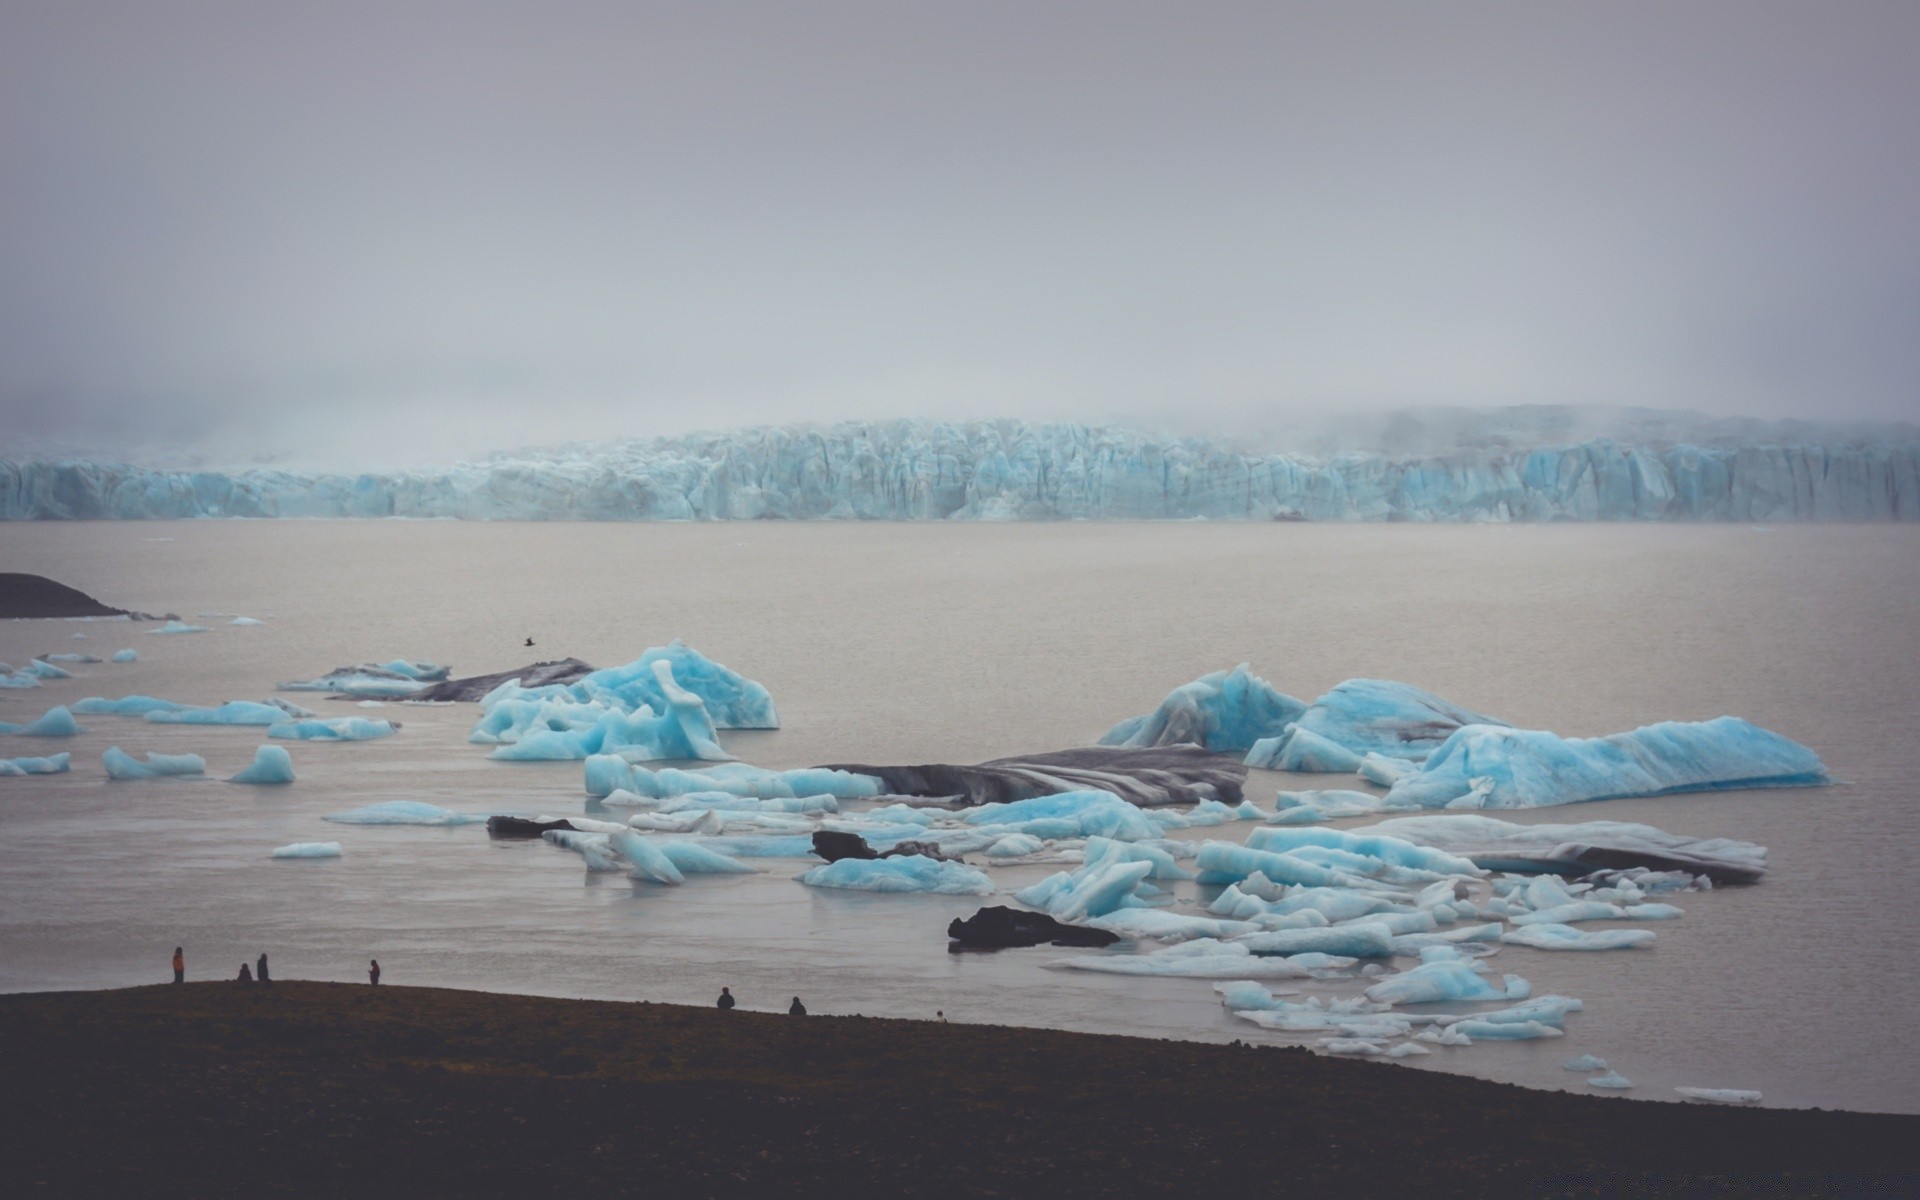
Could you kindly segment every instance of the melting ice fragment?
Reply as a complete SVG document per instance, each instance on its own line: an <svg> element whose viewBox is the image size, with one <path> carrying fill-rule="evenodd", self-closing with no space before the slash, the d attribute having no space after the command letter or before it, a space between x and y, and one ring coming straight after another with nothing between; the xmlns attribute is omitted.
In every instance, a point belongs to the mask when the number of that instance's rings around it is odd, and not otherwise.
<svg viewBox="0 0 1920 1200"><path fill-rule="evenodd" d="M1100 738L1101 745L1140 748L1192 743L1217 751L1243 753L1257 741L1279 733L1303 713L1306 705L1251 674L1246 663L1230 671L1216 671L1173 690L1153 712L1121 722Z"/></svg>
<svg viewBox="0 0 1920 1200"><path fill-rule="evenodd" d="M1625 1090L1634 1086L1630 1080L1616 1071L1608 1071L1607 1073L1587 1080L1589 1086L1607 1089Z"/></svg>
<svg viewBox="0 0 1920 1200"><path fill-rule="evenodd" d="M961 895L989 895L996 889L988 877L976 869L958 863L935 860L918 854L874 860L845 859L809 870L797 878L807 886L882 892L919 892Z"/></svg>
<svg viewBox="0 0 1920 1200"><path fill-rule="evenodd" d="M151 634L191 634L209 632L209 627L187 624L176 619L167 621L161 628L147 631Z"/></svg>
<svg viewBox="0 0 1920 1200"><path fill-rule="evenodd" d="M1428 758L1420 772L1403 777L1387 794L1386 805L1398 808L1512 809L1614 798L1712 790L1823 785L1831 781L1820 759L1804 746L1738 718L1722 717L1706 722L1664 722L1601 738L1563 738L1551 732L1471 725L1456 732Z"/></svg>
<svg viewBox="0 0 1920 1200"><path fill-rule="evenodd" d="M240 784L273 785L292 783L295 779L291 757L285 748L271 745L257 746L255 757L251 765L229 778L227 782Z"/></svg>
<svg viewBox="0 0 1920 1200"><path fill-rule="evenodd" d="M290 740L328 741L356 741L377 739L393 735L400 728L399 723L355 717L282 722L268 727L268 737Z"/></svg>
<svg viewBox="0 0 1920 1200"><path fill-rule="evenodd" d="M140 780L171 776L201 775L205 768L204 758L194 754L173 755L156 753L148 753L144 764L116 746L108 749L103 755L103 763L111 780Z"/></svg>
<svg viewBox="0 0 1920 1200"><path fill-rule="evenodd" d="M151 709L144 714L146 720L151 723L250 726L270 726L285 722L290 713L275 704L246 701L230 701L215 707L190 707L178 706Z"/></svg>
<svg viewBox="0 0 1920 1200"><path fill-rule="evenodd" d="M63 752L52 756L40 757L20 757L0 760L0 777L57 774L67 772L70 768L70 753Z"/></svg>
<svg viewBox="0 0 1920 1200"><path fill-rule="evenodd" d="M74 718L71 711L66 706L55 706L31 722L23 723L0 722L0 735L55 737L75 736L83 731Z"/></svg>
<svg viewBox="0 0 1920 1200"><path fill-rule="evenodd" d="M340 813L326 815L322 819L330 822L359 825L401 825L452 826L483 823L488 819L485 815L458 812L422 802L412 801L387 801Z"/></svg>
<svg viewBox="0 0 1920 1200"><path fill-rule="evenodd" d="M119 664L132 663L137 661L138 656L135 650L130 648L117 651L111 656L111 662Z"/></svg>
<svg viewBox="0 0 1920 1200"><path fill-rule="evenodd" d="M337 842L307 842L291 844L272 850L271 857L277 859L308 859L337 858L343 855L341 844Z"/></svg>
<svg viewBox="0 0 1920 1200"><path fill-rule="evenodd" d="M188 709L192 706L149 696L135 695L112 700L101 697L90 697L79 700L72 706L75 712L91 715L143 716L154 711L175 711Z"/></svg>
<svg viewBox="0 0 1920 1200"><path fill-rule="evenodd" d="M1608 1067L1607 1061L1592 1054L1582 1054L1563 1063L1563 1069L1579 1072L1605 1071Z"/></svg>
<svg viewBox="0 0 1920 1200"><path fill-rule="evenodd" d="M1646 930L1611 930L1592 932L1580 931L1568 925L1548 923L1521 927L1502 934L1499 939L1505 943L1523 945L1545 950L1593 951L1642 947L1654 943L1656 934Z"/></svg>

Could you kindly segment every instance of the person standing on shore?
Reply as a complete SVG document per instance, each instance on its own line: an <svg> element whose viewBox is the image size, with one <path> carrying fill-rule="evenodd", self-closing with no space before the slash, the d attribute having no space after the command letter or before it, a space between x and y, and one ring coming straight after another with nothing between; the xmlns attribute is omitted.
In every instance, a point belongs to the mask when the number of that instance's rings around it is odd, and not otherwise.
<svg viewBox="0 0 1920 1200"><path fill-rule="evenodd" d="M172 957L173 983L180 984L184 982L185 959L182 947L176 946Z"/></svg>
<svg viewBox="0 0 1920 1200"><path fill-rule="evenodd" d="M263 951L257 960L256 969L256 976L258 981L264 983L271 983L267 953Z"/></svg>
<svg viewBox="0 0 1920 1200"><path fill-rule="evenodd" d="M249 965L243 961L237 977L237 982L250 984L254 981Z"/></svg>
<svg viewBox="0 0 1920 1200"><path fill-rule="evenodd" d="M732 996L728 987L723 986L722 991L716 1002L716 1006L722 1010L731 1010L735 1005L735 1000Z"/></svg>
<svg viewBox="0 0 1920 1200"><path fill-rule="evenodd" d="M380 983L381 969L377 960L371 960L368 972L369 981L370 985L376 986Z"/></svg>
<svg viewBox="0 0 1920 1200"><path fill-rule="evenodd" d="M798 996L794 996L787 1015L804 1016L808 1015L805 1007Z"/></svg>

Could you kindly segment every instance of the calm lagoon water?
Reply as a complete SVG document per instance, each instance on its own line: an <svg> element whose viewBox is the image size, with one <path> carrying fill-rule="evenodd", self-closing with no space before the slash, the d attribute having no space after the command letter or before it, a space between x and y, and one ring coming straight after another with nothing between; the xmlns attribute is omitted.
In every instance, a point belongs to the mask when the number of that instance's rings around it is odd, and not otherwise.
<svg viewBox="0 0 1920 1200"><path fill-rule="evenodd" d="M1768 1104L1920 1112L1920 1025L1908 1013L1919 975L1910 865L1919 850L1920 530L1894 527L1558 526L595 524L200 522L0 525L0 569L42 573L136 610L253 615L267 624L175 637L121 622L0 622L0 659L135 647L139 663L75 667L76 679L0 695L0 720L85 696L142 693L195 702L262 698L275 682L367 660L432 659L471 674L569 654L611 666L676 636L770 687L784 728L722 737L740 759L775 768L834 761L960 761L1082 744L1196 675L1245 661L1280 688L1308 699L1347 676L1400 678L1521 725L1592 736L1659 720L1741 715L1809 744L1842 786L1610 802L1520 814L1521 821L1625 820L1769 845L1772 870L1762 885L1687 895L1651 950L1582 955L1504 948L1496 965L1585 1003L1560 1041L1441 1050L1414 1065L1544 1087L1585 1088L1558 1064L1581 1052L1601 1055L1656 1100L1679 1084L1762 1089ZM823 893L794 883L801 861L758 860L768 873L661 888L579 870L579 858L540 843L490 843L483 830L337 827L318 817L381 799L419 799L466 811L583 812L580 764L496 764L465 742L472 707L389 706L402 734L362 745L291 745L300 782L274 790L215 782L246 764L262 732L91 718L75 740L6 739L5 754L75 752L72 775L0 781L0 991L107 987L165 980L171 947L185 944L191 978L224 977L265 949L279 977L354 980L378 956L388 982L705 1004L726 983L748 1008L782 1009L795 993L814 1011L1020 1024L1198 1040L1288 1040L1227 1016L1206 982L1109 977L1047 968L1057 949L950 956L943 927L977 899ZM110 745L204 754L210 779L109 784L99 754ZM275 845L339 839L346 856L327 862L271 862ZM1255 772L1249 794L1265 807L1277 788L1344 782ZM1004 889L1048 871L996 869ZM341 715L364 710L307 695L296 698ZM1246 837L1241 824L1195 835Z"/></svg>

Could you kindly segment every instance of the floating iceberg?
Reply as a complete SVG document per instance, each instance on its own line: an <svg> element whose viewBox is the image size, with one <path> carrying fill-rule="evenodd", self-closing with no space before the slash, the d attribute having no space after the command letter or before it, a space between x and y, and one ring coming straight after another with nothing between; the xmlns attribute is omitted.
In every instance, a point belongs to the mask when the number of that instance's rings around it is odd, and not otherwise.
<svg viewBox="0 0 1920 1200"><path fill-rule="evenodd" d="M161 628L149 630L148 634L192 634L210 632L209 627L184 623L176 619L167 621Z"/></svg>
<svg viewBox="0 0 1920 1200"><path fill-rule="evenodd" d="M973 826L992 826L1003 833L1027 833L1044 838L1099 837L1124 841L1158 838L1163 831L1145 812L1110 792L1093 790L1063 792L1005 803L991 803L967 810L960 819Z"/></svg>
<svg viewBox="0 0 1920 1200"><path fill-rule="evenodd" d="M103 662L99 657L84 653L60 653L45 655L45 661L51 663L96 664Z"/></svg>
<svg viewBox="0 0 1920 1200"><path fill-rule="evenodd" d="M1072 791L1097 790L1109 792L1143 809L1210 802L1240 804L1247 768L1234 759L1191 745L1139 748L1097 746L1008 757L974 765L936 764L898 765L830 764L836 769L877 777L889 794L951 799L958 807L1007 802Z"/></svg>
<svg viewBox="0 0 1920 1200"><path fill-rule="evenodd" d="M70 753L63 752L52 756L40 757L22 757L0 760L0 777L55 774L64 773L70 769Z"/></svg>
<svg viewBox="0 0 1920 1200"><path fill-rule="evenodd" d="M1591 1086L1601 1088L1619 1090L1629 1089L1634 1086L1632 1081L1615 1071L1610 1071L1605 1074L1588 1079L1587 1083Z"/></svg>
<svg viewBox="0 0 1920 1200"><path fill-rule="evenodd" d="M649 663L659 708L644 703L631 707L609 690L590 703L540 693L564 689L526 689L504 686L482 701L483 714L468 740L482 744L500 743L488 757L504 760L581 760L603 753L617 753L628 759L730 759L718 743L714 725L700 696L677 685L670 660L662 656Z"/></svg>
<svg viewBox="0 0 1920 1200"><path fill-rule="evenodd" d="M1692 1087L1678 1087L1674 1090L1687 1098L1711 1103L1730 1104L1751 1104L1760 1102L1763 1094L1758 1091L1731 1089L1719 1089Z"/></svg>
<svg viewBox="0 0 1920 1200"><path fill-rule="evenodd" d="M644 798L659 799L698 792L724 792L739 796L770 799L827 794L843 800L880 795L882 783L874 777L825 768L804 768L777 772L739 763L728 763L692 770L669 768L654 770L630 763L618 755L593 755L585 761L585 780L587 795L604 798L623 790Z"/></svg>
<svg viewBox="0 0 1920 1200"><path fill-rule="evenodd" d="M1505 727L1505 722L1462 708L1412 685L1394 681L1350 678L1315 700L1294 723L1294 736L1312 734L1317 744L1330 744L1350 756L1352 765L1335 768L1286 768L1357 771L1366 755L1421 761L1463 726Z"/></svg>
<svg viewBox="0 0 1920 1200"><path fill-rule="evenodd" d="M1385 925L1371 920L1358 923L1321 928L1285 929L1248 934L1235 939L1235 944L1245 945L1254 954L1290 956L1305 953L1316 953L1355 958L1382 958L1394 955L1393 932Z"/></svg>
<svg viewBox="0 0 1920 1200"><path fill-rule="evenodd" d="M1571 1071L1590 1073L1596 1071L1605 1071L1608 1067L1608 1063L1603 1059L1591 1054L1582 1054L1563 1063L1563 1069Z"/></svg>
<svg viewBox="0 0 1920 1200"><path fill-rule="evenodd" d="M134 695L111 700L101 697L88 697L75 702L72 707L75 712L90 715L142 716L157 711L185 711L193 706L148 696Z"/></svg>
<svg viewBox="0 0 1920 1200"><path fill-rule="evenodd" d="M1200 938L1147 955L1114 954L1096 955L1057 960L1051 966L1113 974L1219 980L1249 980L1275 978L1310 978L1352 967L1357 960L1321 954L1303 954L1291 957L1258 957L1242 944Z"/></svg>
<svg viewBox="0 0 1920 1200"><path fill-rule="evenodd" d="M292 844L280 847L272 851L271 857L277 859L316 859L341 857L343 852L340 842L306 842Z"/></svg>
<svg viewBox="0 0 1920 1200"><path fill-rule="evenodd" d="M33 721L22 724L0 722L0 735L55 737L75 736L83 731L74 718L71 711L66 706L55 706Z"/></svg>
<svg viewBox="0 0 1920 1200"><path fill-rule="evenodd" d="M111 780L139 780L170 776L201 775L205 770L205 761L201 756L193 754L174 755L149 753L144 763L133 758L116 746L108 749L103 755L103 763Z"/></svg>
<svg viewBox="0 0 1920 1200"><path fill-rule="evenodd" d="M1305 710L1304 703L1279 691L1251 673L1246 663L1232 670L1214 672L1173 690L1155 711L1120 722L1099 739L1102 745L1137 748L1189 743L1224 752L1242 753L1262 738L1277 734Z"/></svg>
<svg viewBox="0 0 1920 1200"><path fill-rule="evenodd" d="M1367 988L1365 994L1369 1000L1387 1004L1411 1004L1444 1001L1474 1001L1525 998L1529 991L1526 980L1508 974L1498 986L1478 970L1479 964L1456 957L1430 959L1404 972L1383 978ZM1446 946L1435 950L1450 950Z"/></svg>
<svg viewBox="0 0 1920 1200"><path fill-rule="evenodd" d="M0 669L0 689L27 689L41 687L41 681L38 676L27 672L6 673L5 669ZM4 668L4 664L0 664L0 668Z"/></svg>
<svg viewBox="0 0 1920 1200"><path fill-rule="evenodd" d="M272 725L266 730L269 737L288 740L331 741L356 741L377 739L393 735L399 727L398 723L354 717L289 721Z"/></svg>
<svg viewBox="0 0 1920 1200"><path fill-rule="evenodd" d="M1609 869L1646 869L1708 876L1718 882L1756 882L1767 868L1767 848L1733 839L1702 839L1673 834L1649 825L1611 821L1526 825L1470 814L1398 817L1356 831L1397 837L1452 851L1488 869L1582 875Z"/></svg>
<svg viewBox="0 0 1920 1200"><path fill-rule="evenodd" d="M677 639L662 647L649 648L638 659L623 666L593 671L565 689L579 700L604 702L613 697L628 711L644 705L662 713L674 703L675 686L698 696L717 729L776 729L780 723L770 694L764 686L706 657ZM657 663L668 664L665 674L656 667Z"/></svg>
<svg viewBox="0 0 1920 1200"><path fill-rule="evenodd" d="M1633 948L1651 945L1657 938L1651 930L1610 930L1594 932L1580 931L1566 924L1549 924L1526 925L1502 934L1500 940L1505 943L1530 946L1537 949L1590 951Z"/></svg>
<svg viewBox="0 0 1920 1200"><path fill-rule="evenodd" d="M138 656L136 651L130 648L117 651L111 657L111 662L118 664L132 663L137 661Z"/></svg>
<svg viewBox="0 0 1920 1200"><path fill-rule="evenodd" d="M1293 726L1285 734L1261 739L1251 747L1244 759L1247 766L1265 769L1304 773L1349 773L1357 770L1361 761L1360 755L1318 734Z"/></svg>
<svg viewBox="0 0 1920 1200"><path fill-rule="evenodd" d="M976 869L959 864L912 855L874 860L846 859L809 870L798 877L799 882L814 887L883 892L919 892L956 895L990 895L996 890L987 876Z"/></svg>
<svg viewBox="0 0 1920 1200"><path fill-rule="evenodd" d="M28 674L43 680L61 680L74 678L70 672L45 660L35 658L30 661L29 667L23 669L23 674Z"/></svg>
<svg viewBox="0 0 1920 1200"><path fill-rule="evenodd" d="M1427 759L1422 771L1402 778L1388 793L1386 805L1397 808L1513 809L1615 798L1710 790L1824 785L1830 781L1822 761L1806 747L1737 718L1723 717L1699 723L1665 722L1602 738L1563 738L1550 732L1483 726L1461 728Z"/></svg>
<svg viewBox="0 0 1920 1200"><path fill-rule="evenodd" d="M264 624L264 622L250 617L242 616L236 616L228 623L233 626L259 626Z"/></svg>
<svg viewBox="0 0 1920 1200"><path fill-rule="evenodd" d="M1220 939L1252 932L1259 928L1250 922L1184 915L1153 908L1123 908L1104 915L1085 919L1085 925L1136 940L1183 941L1202 937Z"/></svg>
<svg viewBox="0 0 1920 1200"><path fill-rule="evenodd" d="M242 726L271 726L285 722L290 714L284 709L274 704L248 701L230 701L215 707L179 707L157 708L147 711L144 715L147 722L165 724L225 725Z"/></svg>
<svg viewBox="0 0 1920 1200"><path fill-rule="evenodd" d="M624 862L611 851L610 834L594 832L579 832L563 830L547 830L542 833L543 839L552 844L574 851L582 856L589 871L610 871L622 869Z"/></svg>
<svg viewBox="0 0 1920 1200"><path fill-rule="evenodd" d="M340 813L326 815L321 819L335 823L362 825L396 825L455 826L487 822L487 815L458 812L422 802L412 801L387 801Z"/></svg>
<svg viewBox="0 0 1920 1200"><path fill-rule="evenodd" d="M253 763L238 773L228 778L227 782L240 784L273 785L292 783L295 779L291 757L285 748L271 745L262 745L257 748Z"/></svg>
<svg viewBox="0 0 1920 1200"><path fill-rule="evenodd" d="M1349 790L1280 791L1276 797L1276 811L1266 818L1270 823L1281 825L1309 824L1333 819L1376 814L1385 809L1382 799L1369 793Z"/></svg>
<svg viewBox="0 0 1920 1200"><path fill-rule="evenodd" d="M1305 847L1323 847L1336 849L1389 864L1447 875L1480 876L1487 873L1468 859L1404 839L1363 830L1264 828L1253 830L1246 843L1250 848L1284 854Z"/></svg>
<svg viewBox="0 0 1920 1200"><path fill-rule="evenodd" d="M758 874L758 869L711 848L691 841L666 839L655 843L657 849L683 874Z"/></svg>

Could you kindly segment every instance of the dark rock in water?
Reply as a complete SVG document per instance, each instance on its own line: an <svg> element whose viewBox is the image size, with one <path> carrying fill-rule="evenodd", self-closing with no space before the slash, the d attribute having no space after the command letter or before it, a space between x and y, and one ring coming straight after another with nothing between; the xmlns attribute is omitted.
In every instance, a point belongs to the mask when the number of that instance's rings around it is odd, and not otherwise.
<svg viewBox="0 0 1920 1200"><path fill-rule="evenodd" d="M830 864L844 859L872 860L881 857L862 837L855 833L834 831L817 831L812 836L813 853Z"/></svg>
<svg viewBox="0 0 1920 1200"><path fill-rule="evenodd" d="M1239 759L1190 745L1135 748L1098 746L1003 758L975 765L936 764L889 766L830 764L831 768L879 777L888 791L911 795L961 798L965 806L1017 800L1083 789L1105 789L1141 807L1172 806L1214 799L1231 805L1240 802L1247 769Z"/></svg>
<svg viewBox="0 0 1920 1200"><path fill-rule="evenodd" d="M877 851L858 834L835 831L817 831L812 835L813 853L830 863L845 859L870 860L918 855L941 861L963 862L963 859L946 855L935 842L917 841L901 841L885 852Z"/></svg>
<svg viewBox="0 0 1920 1200"><path fill-rule="evenodd" d="M141 613L110 607L75 589L38 575L23 573L0 572L0 619L32 619L127 616L140 620L169 619Z"/></svg>
<svg viewBox="0 0 1920 1200"><path fill-rule="evenodd" d="M1720 858L1690 855L1682 852L1576 844L1568 844L1555 848L1553 858L1576 864L1578 875L1603 870L1619 870L1642 867L1655 871L1679 871L1706 876L1716 883L1753 884L1763 879L1764 871L1746 863Z"/></svg>
<svg viewBox="0 0 1920 1200"><path fill-rule="evenodd" d="M547 830L576 830L575 826L565 819L542 821L503 815L489 816L486 825L489 836L500 838L540 838Z"/></svg>
<svg viewBox="0 0 1920 1200"><path fill-rule="evenodd" d="M1028 947L1043 944L1078 947L1104 947L1121 940L1117 935L1107 931L1064 924L1045 914L999 906L982 907L973 917L963 920L957 918L949 924L950 949Z"/></svg>
<svg viewBox="0 0 1920 1200"><path fill-rule="evenodd" d="M597 669L587 663L570 657L562 660L542 662L512 670L445 681L423 689L407 697L410 701L453 701L476 702L502 684L518 678L524 688L573 683Z"/></svg>

